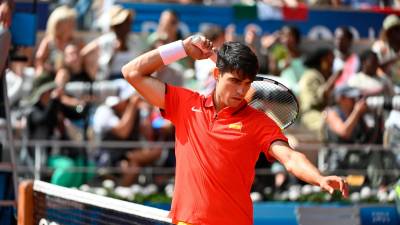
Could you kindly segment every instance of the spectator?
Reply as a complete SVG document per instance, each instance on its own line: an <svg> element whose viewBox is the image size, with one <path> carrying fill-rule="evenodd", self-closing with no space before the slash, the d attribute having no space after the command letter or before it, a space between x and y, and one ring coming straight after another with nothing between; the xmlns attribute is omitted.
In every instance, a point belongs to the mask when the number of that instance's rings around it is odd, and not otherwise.
<svg viewBox="0 0 400 225"><path fill-rule="evenodd" d="M76 10L77 18L77 23L79 30L86 30L90 29L93 23L93 19L94 15L93 11L91 10L93 2L98 2L98 0L52 0L49 4L49 11L53 11L56 8L63 5L73 8Z"/></svg>
<svg viewBox="0 0 400 225"><path fill-rule="evenodd" d="M360 63L358 55L352 52L353 36L351 30L347 27L343 26L336 29L335 33L334 42L335 47L334 51L335 57L333 67L333 73L340 73L339 77L335 83L335 86L340 86L346 84L349 78L355 74L359 70Z"/></svg>
<svg viewBox="0 0 400 225"><path fill-rule="evenodd" d="M400 50L400 18L396 15L392 14L392 15L387 16L383 22L383 25L380 40L377 40L372 46L372 50L377 54L379 61L380 66L383 71L380 72L380 74L387 74L394 82L398 86L400 86L400 60L399 56Z"/></svg>
<svg viewBox="0 0 400 225"><path fill-rule="evenodd" d="M387 74L393 82L393 89L389 88L383 92L390 94L394 92L398 94L400 85L400 60L399 56L400 48L400 19L397 15L393 14L389 15L384 19L382 27L381 38L373 44L372 49L378 56L380 69L377 73L379 75L383 75L381 80L376 76L374 80L381 84L384 83L390 83L381 81L386 80L385 74ZM397 116L399 115L398 111L393 110L390 114L385 124L385 141L385 145L393 145L397 143L395 138L392 138L399 135L399 130L394 121L398 120ZM397 161L400 161L397 156ZM379 162L379 157L377 157ZM379 80L382 82L377 81Z"/></svg>
<svg viewBox="0 0 400 225"><path fill-rule="evenodd" d="M113 5L109 11L110 23L111 32L106 33L87 44L82 50L82 54L84 58L84 64L88 74L92 74L96 80L105 80L122 78L120 70L124 64L139 54L143 49L143 45L134 37L130 35L131 29L135 14L134 11L122 8L120 5Z"/></svg>
<svg viewBox="0 0 400 225"><path fill-rule="evenodd" d="M7 31L11 24L12 14L13 1L9 0L6 1L0 0L0 54L0 79L5 69L5 65L8 57L8 53L10 45L10 36L8 32L9 31ZM2 92L0 95L2 98ZM1 85L3 83L1 82L0 82ZM3 89L1 88L0 88L1 91Z"/></svg>
<svg viewBox="0 0 400 225"><path fill-rule="evenodd" d="M397 166L397 174L393 174L396 175L392 177L399 177L400 165L400 153L399 155L400 147L400 119L399 121L400 115L400 111L396 110L392 110L390 114L385 122L384 144L385 148L391 148L394 154L393 160L394 159Z"/></svg>
<svg viewBox="0 0 400 225"><path fill-rule="evenodd" d="M326 135L328 143L351 144L379 144L375 140L375 130L380 128L374 127L369 127L365 122L365 116L368 108L364 99L360 99L361 93L358 89L352 88L348 86L342 86L334 90L334 94L336 102L335 106L329 107L326 111ZM365 151L365 149L357 149L346 147L341 147L330 151L328 159L328 167L332 170L340 169L351 170L362 170L367 171L366 177L369 184L374 187L385 186L394 181L391 176L381 171L398 169L398 165L396 165L396 158L392 151Z"/></svg>
<svg viewBox="0 0 400 225"><path fill-rule="evenodd" d="M76 14L75 10L66 6L60 6L51 13L47 22L46 33L44 37L40 43L38 49L36 53L36 75L50 74L53 78L61 66L63 59L63 53L66 46L71 43L77 44L81 48L84 42L75 37Z"/></svg>
<svg viewBox="0 0 400 225"><path fill-rule="evenodd" d="M319 133L321 130L323 122L323 116L322 112L327 105L334 83L337 78L337 74L332 74L332 69L334 56L332 50L323 48L317 50L308 56L308 57L304 64L308 67L299 82L299 95L301 115L301 121L308 129Z"/></svg>
<svg viewBox="0 0 400 225"><path fill-rule="evenodd" d="M82 56L80 55L80 51L79 47L75 44L70 43L65 47L63 61L62 65L58 71L56 77L56 83L60 85L60 87L65 88L65 85L69 82L92 82L94 79L94 74L89 74L84 66ZM64 92L60 98L63 104L76 107L84 107L87 109L89 109L91 105L89 104L93 99L91 95L85 95L80 97L74 96L69 93ZM86 126L88 121L85 120L81 121L75 121L81 124L83 130L86 130Z"/></svg>
<svg viewBox="0 0 400 225"><path fill-rule="evenodd" d="M62 132L60 125L63 125L63 117L66 116L69 118L80 118L81 115L75 109L67 107L60 102L60 97L62 94L62 88L56 86L55 82L53 82L51 77L43 75L35 79L33 83L33 89L32 94L30 97L29 103L32 107L28 117L28 123L30 138L45 140L55 138L68 139L67 133ZM58 132L54 131L59 128ZM59 134L59 137L55 136Z"/></svg>
<svg viewBox="0 0 400 225"><path fill-rule="evenodd" d="M7 109L6 101L8 96L4 87L8 87L7 86L8 81L6 80L5 69L7 66L7 60L9 55L9 51L11 39L9 29L11 25L13 4L13 0L0 0L0 142L2 143L0 146L0 163L7 162L12 154L7 154L3 149L4 141L8 138L13 138L6 134L5 128L9 125L5 120L6 116L9 112L9 108ZM12 186L12 180L8 174L12 172L2 171L1 173L2 181L0 186L2 190L0 199L14 199L15 192L11 190L16 190L15 184L17 184L15 180ZM2 209L0 213L0 223L10 224L14 224L16 220L12 215L12 211ZM14 140L6 140L8 142ZM14 148L10 148L11 150Z"/></svg>
<svg viewBox="0 0 400 225"><path fill-rule="evenodd" d="M359 90L346 85L338 87L334 90L334 94L335 104L332 106L326 109L327 136L328 142L341 143L361 143L367 141L366 134L366 130L365 125L362 119L363 114L367 111L367 107L365 99L361 98L362 96Z"/></svg>
<svg viewBox="0 0 400 225"><path fill-rule="evenodd" d="M380 65L389 77L392 79L394 87L394 91L397 95L399 93L400 83L400 57L399 59L400 45L399 43L400 39L400 18L396 15L388 15L385 19L383 23L383 27L382 38L374 43L372 50L376 52L378 56ZM398 115L400 115L399 111L393 110L390 114L385 124L385 134L386 140L385 144L390 146L394 146L398 145L398 139L400 127L397 121ZM398 156L398 160L400 163L400 159Z"/></svg>
<svg viewBox="0 0 400 225"><path fill-rule="evenodd" d="M170 9L166 9L161 13L158 25L157 30L148 36L147 41L149 46L154 46L154 42L161 37L161 38L165 40L165 43L169 43L184 38L184 36L179 29L179 25L180 21L177 12ZM194 78L195 75L193 70L194 66L194 60L187 58L179 61L171 65L175 69L186 75L184 76L189 80ZM190 83L186 82L185 86L189 88L194 88Z"/></svg>
<svg viewBox="0 0 400 225"><path fill-rule="evenodd" d="M80 50L78 46L74 44L68 44L65 48L64 53L64 57L61 69L57 72L56 79L60 79L59 83L63 84L62 87L68 82L80 81L83 82L92 82L95 78L95 74L90 74L85 70L87 70L85 66L88 66L83 64L83 59L80 54Z"/></svg>
<svg viewBox="0 0 400 225"><path fill-rule="evenodd" d="M225 29L225 41L228 42L232 41L236 41L236 26L233 24L228 25Z"/></svg>
<svg viewBox="0 0 400 225"><path fill-rule="evenodd" d="M183 38L183 36L179 30L179 19L178 15L175 11L167 9L162 12L160 16L159 23L156 31L149 35L148 39L148 45L152 45L155 40L159 37L161 36L165 36L166 38L166 42L169 43Z"/></svg>
<svg viewBox="0 0 400 225"><path fill-rule="evenodd" d="M367 126L362 118L367 109L365 99L360 99L362 93L357 89L345 85L339 87L334 90L334 104L326 109L326 115L325 120L326 124L324 128L325 140L329 143L350 144L361 143L368 143L369 138ZM339 149L335 149L330 151L327 165L329 170L346 169L365 169L367 164L365 160L366 154L364 151L357 150L345 151L339 151Z"/></svg>
<svg viewBox="0 0 400 225"><path fill-rule="evenodd" d="M366 50L361 56L361 71L354 76L349 79L348 84L349 86L360 90L363 96L379 95L392 96L393 94L393 87L389 79L385 75L379 76L377 75L378 61L377 54L370 50ZM365 116L367 119L369 127L374 129L374 135L370 137L370 143L382 143L383 136L382 135L384 132L384 114L382 114L382 110L370 110L368 114Z"/></svg>
<svg viewBox="0 0 400 225"><path fill-rule="evenodd" d="M400 111L396 110L392 110L389 115L385 122L384 144L385 147L393 149L396 153L396 157L397 165L400 166L400 154L398 153L400 149L400 119L399 121L400 115Z"/></svg>
<svg viewBox="0 0 400 225"><path fill-rule="evenodd" d="M258 26L253 24L249 24L251 25L246 26L244 33L244 40L245 44L247 44L256 55L258 59L260 64L260 68L259 73L262 74L269 74L269 69L272 68L276 68L272 66L270 68L269 64L270 60L269 61L269 56L266 48L261 48L261 47L263 43L260 39L259 34L261 33ZM235 39L239 39L235 33L235 25L231 25L226 28L225 35L225 40L228 41L239 41ZM274 59L273 57L270 58Z"/></svg>
<svg viewBox="0 0 400 225"><path fill-rule="evenodd" d="M6 124L6 119L5 121L7 110L6 105L6 101L3 101L8 97L5 93L4 87L9 83L4 74L7 67L7 60L9 55L9 51L10 47L11 37L10 33L8 29L11 25L13 0L0 0L0 141L3 142L7 138L5 130ZM3 155L3 146L0 146L0 161L2 161ZM7 78L11 78L8 75Z"/></svg>
<svg viewBox="0 0 400 225"><path fill-rule="evenodd" d="M13 0L0 0L0 26L3 26L4 28L8 28L11 26L12 16L12 11L14 4L13 5Z"/></svg>
<svg viewBox="0 0 400 225"><path fill-rule="evenodd" d="M155 139L151 125L150 110L147 103L142 100L139 95L133 92L133 89L126 85L120 91L119 96L111 96L106 99L105 103L97 108L93 120L93 129L99 140L106 141L137 141L142 140L151 141ZM139 172L138 168L152 163L159 159L161 154L161 148L147 148L145 147L126 150L117 147L113 148L101 148L95 155L95 160L99 167L104 167L117 166L121 168L123 172L120 184L125 186L130 185L135 182Z"/></svg>
<svg viewBox="0 0 400 225"><path fill-rule="evenodd" d="M251 24L247 26L244 32L244 43L250 47L252 51L258 54L258 47L259 49L258 42L258 36L259 30L257 26L253 24Z"/></svg>
<svg viewBox="0 0 400 225"><path fill-rule="evenodd" d="M300 31L297 27L293 26L283 26L281 36L281 41L287 49L287 55L284 59L279 62L280 66L279 67L283 69L280 75L282 77L283 81L287 86L289 88L297 95L299 91L298 83L300 80L305 70L305 67L303 62L302 53L300 49L301 35Z"/></svg>
<svg viewBox="0 0 400 225"><path fill-rule="evenodd" d="M49 140L53 139L60 140L69 140L71 135L67 132L69 124L66 118L75 119L79 119L84 115L73 108L69 107L61 103L60 98L63 89L57 86L50 76L43 75L36 78L34 81L33 91L29 103L31 106L31 110L28 116L28 138L35 140ZM77 187L84 182L82 174L75 174L67 171L71 168L75 166L77 161L82 161L82 153L77 149L63 149L59 155L52 155L51 149L47 147L46 156L49 156L48 164L55 169L50 182L60 185L69 187L73 186ZM32 159L33 156L33 149L29 149L29 154Z"/></svg>
<svg viewBox="0 0 400 225"><path fill-rule="evenodd" d="M300 31L297 27L293 26L285 26L280 30L272 34L268 35L264 35L261 39L262 50L261 51L267 59L263 61L267 64L267 69L269 74L282 76L288 87L293 89L297 94L298 90L297 84L303 74L304 70L305 70L302 57L302 53L300 48L301 40L301 35Z"/></svg>
<svg viewBox="0 0 400 225"><path fill-rule="evenodd" d="M394 92L392 83L388 77L383 74L381 76L377 76L378 60L377 54L370 50L366 50L361 56L361 71L351 78L349 80L348 85L358 89L366 96L375 95L393 96ZM369 154L369 163L367 167L369 180L372 186L376 187L388 185L392 180L389 175L382 172L382 170L392 169L391 170L396 169L395 157L392 152L388 151L383 152L379 151L374 151ZM376 110L371 110L363 117L368 121L367 126L373 131L368 139L369 143L380 144L383 142L383 138L385 118L385 114L383 114L381 109Z"/></svg>
<svg viewBox="0 0 400 225"><path fill-rule="evenodd" d="M271 34L264 34L260 39L261 48L260 49L260 73L265 74L275 75L279 75L280 73L277 63L278 60L283 58L284 56L284 49L285 49L279 39L280 35L280 31L277 31Z"/></svg>
<svg viewBox="0 0 400 225"><path fill-rule="evenodd" d="M379 65L378 58L377 54L371 50L367 50L361 54L361 71L354 76L348 80L348 85L355 88L361 90L363 95L367 96L372 95L382 95L391 96L394 94L394 90L393 85L391 81L387 76L383 74L379 76L377 73L377 70Z"/></svg>

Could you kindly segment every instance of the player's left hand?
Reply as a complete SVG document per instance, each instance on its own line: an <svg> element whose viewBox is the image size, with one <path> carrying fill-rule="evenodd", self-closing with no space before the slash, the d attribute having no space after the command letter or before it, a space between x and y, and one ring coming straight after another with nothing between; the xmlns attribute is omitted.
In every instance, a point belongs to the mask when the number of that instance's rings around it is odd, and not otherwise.
<svg viewBox="0 0 400 225"><path fill-rule="evenodd" d="M347 198L349 194L348 185L345 179L338 176L326 176L322 178L319 184L320 187L331 194L333 194L334 190L338 190L341 192L343 197Z"/></svg>

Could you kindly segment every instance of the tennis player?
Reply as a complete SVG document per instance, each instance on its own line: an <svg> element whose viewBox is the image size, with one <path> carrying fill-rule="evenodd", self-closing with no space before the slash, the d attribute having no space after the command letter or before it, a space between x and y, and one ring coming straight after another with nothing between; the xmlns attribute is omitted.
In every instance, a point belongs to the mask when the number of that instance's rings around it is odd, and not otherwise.
<svg viewBox="0 0 400 225"><path fill-rule="evenodd" d="M256 56L247 46L237 42L228 42L223 45L218 52L216 67L213 71L216 82L216 89L208 96L203 96L193 91L163 83L150 75L163 66L188 56L194 59L205 59L212 55L213 44L207 39L201 39L200 48L192 43L192 36L182 41L173 42L143 54L122 67L122 73L129 83L150 103L160 108L164 117L172 121L176 129L176 170L175 187L170 215L174 224L210 225L221 224L249 225L253 223L253 212L250 191L255 173L255 165L261 150L271 160L275 159L282 163L288 171L304 181L318 186L332 194L335 189L341 190L343 196L348 197L348 187L342 178L335 176L322 176L315 166L302 154L291 149L288 144L287 139L276 124L265 114L247 105L244 97L257 73L259 66Z"/></svg>

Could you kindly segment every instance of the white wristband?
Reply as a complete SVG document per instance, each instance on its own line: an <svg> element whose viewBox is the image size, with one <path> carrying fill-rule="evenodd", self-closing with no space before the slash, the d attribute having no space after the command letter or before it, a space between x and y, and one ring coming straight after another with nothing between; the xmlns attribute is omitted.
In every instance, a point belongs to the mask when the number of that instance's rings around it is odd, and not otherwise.
<svg viewBox="0 0 400 225"><path fill-rule="evenodd" d="M158 49L159 53L163 61L164 65L167 65L183 58L187 56L187 54L184 48L182 39L174 42L158 47Z"/></svg>

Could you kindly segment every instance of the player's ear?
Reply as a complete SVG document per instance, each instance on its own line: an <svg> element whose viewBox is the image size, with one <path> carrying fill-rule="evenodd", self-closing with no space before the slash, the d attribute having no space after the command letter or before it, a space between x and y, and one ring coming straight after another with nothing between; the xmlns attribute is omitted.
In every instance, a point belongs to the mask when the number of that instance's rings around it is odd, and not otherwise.
<svg viewBox="0 0 400 225"><path fill-rule="evenodd" d="M218 81L218 80L220 73L219 69L216 67L214 67L213 72L214 79Z"/></svg>

